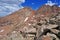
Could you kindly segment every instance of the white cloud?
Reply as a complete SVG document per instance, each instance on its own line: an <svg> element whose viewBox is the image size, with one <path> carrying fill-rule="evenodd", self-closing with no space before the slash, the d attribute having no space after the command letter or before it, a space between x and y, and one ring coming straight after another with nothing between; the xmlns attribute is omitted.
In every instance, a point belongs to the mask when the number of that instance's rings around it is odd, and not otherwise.
<svg viewBox="0 0 60 40"><path fill-rule="evenodd" d="M24 0L18 0L24 3L26 1Z"/></svg>
<svg viewBox="0 0 60 40"><path fill-rule="evenodd" d="M58 6L59 8L60 6L60 5Z"/></svg>
<svg viewBox="0 0 60 40"><path fill-rule="evenodd" d="M56 4L56 3L51 2L53 1L49 1L44 5L48 5L52 6Z"/></svg>
<svg viewBox="0 0 60 40"><path fill-rule="evenodd" d="M24 0L0 0L2 2L7 3L11 3L9 4L14 3L12 4L24 3L26 1Z"/></svg>
<svg viewBox="0 0 60 40"><path fill-rule="evenodd" d="M11 12L13 12L22 8L24 7L21 5L21 4L25 2L25 0L0 0L0 16L5 16L9 14L11 14ZM20 6L19 7L19 5L20 5Z"/></svg>

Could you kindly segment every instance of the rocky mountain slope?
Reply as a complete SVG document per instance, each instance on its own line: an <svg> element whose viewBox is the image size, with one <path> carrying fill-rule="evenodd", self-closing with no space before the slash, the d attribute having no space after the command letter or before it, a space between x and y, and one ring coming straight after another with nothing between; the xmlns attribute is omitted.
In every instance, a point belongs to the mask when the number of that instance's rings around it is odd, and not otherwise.
<svg viewBox="0 0 60 40"><path fill-rule="evenodd" d="M60 40L60 7L56 6L57 5L51 6L47 5L43 5L43 6L39 8L39 9L35 11L30 8L26 7L15 12L11 14L4 17L0 18L0 39L3 40Z"/></svg>

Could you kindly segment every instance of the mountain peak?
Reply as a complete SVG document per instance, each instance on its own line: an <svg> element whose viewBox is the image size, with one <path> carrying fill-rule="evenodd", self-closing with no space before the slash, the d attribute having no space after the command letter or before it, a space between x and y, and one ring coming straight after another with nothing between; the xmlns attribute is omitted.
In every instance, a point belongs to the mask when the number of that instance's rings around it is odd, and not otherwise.
<svg viewBox="0 0 60 40"><path fill-rule="evenodd" d="M0 31L0 35L3 35L3 36L8 34L9 35L9 33L12 33L12 31L16 30L15 31L17 30L17 31L19 31L19 32L27 32L27 33L32 31L33 32L33 34L36 33L37 30L36 29L38 29L38 26L40 28L40 26L39 25L42 25L40 24L40 21L42 21L41 23L43 23L44 22L45 23L45 18L46 18L46 20L49 20L49 18L51 18L52 16L56 16L58 14L58 12L60 12L60 7L54 5L55 6L43 5L42 7L35 11L28 7L25 7L23 9L18 10L19 11L13 12L13 13L4 17L0 18L0 29L1 31ZM45 24L42 24L45 25ZM38 25L36 26L36 25ZM47 19L48 18L48 19ZM44 26L45 27L45 26ZM40 30L40 29L39 30Z"/></svg>

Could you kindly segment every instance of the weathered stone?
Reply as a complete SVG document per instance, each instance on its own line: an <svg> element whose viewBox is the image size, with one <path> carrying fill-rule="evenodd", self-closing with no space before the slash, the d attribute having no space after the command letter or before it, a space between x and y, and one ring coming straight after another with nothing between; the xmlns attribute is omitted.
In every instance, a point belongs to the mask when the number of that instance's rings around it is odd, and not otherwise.
<svg viewBox="0 0 60 40"><path fill-rule="evenodd" d="M55 39L56 40L60 40L55 34L53 34L47 33L47 35L51 37L52 40Z"/></svg>
<svg viewBox="0 0 60 40"><path fill-rule="evenodd" d="M0 40L60 40L60 32L59 34L60 30L60 12L59 14L60 10L60 7L58 7L54 5L55 6L43 5L42 7L35 11L29 8L24 8L15 12L14 13L4 17L0 18ZM35 37L35 38L34 39L34 37Z"/></svg>
<svg viewBox="0 0 60 40"><path fill-rule="evenodd" d="M42 37L42 40L51 40L51 37L50 36L46 36L46 35Z"/></svg>
<svg viewBox="0 0 60 40"><path fill-rule="evenodd" d="M46 27L49 29L51 29L57 27L59 25L54 25L50 24Z"/></svg>

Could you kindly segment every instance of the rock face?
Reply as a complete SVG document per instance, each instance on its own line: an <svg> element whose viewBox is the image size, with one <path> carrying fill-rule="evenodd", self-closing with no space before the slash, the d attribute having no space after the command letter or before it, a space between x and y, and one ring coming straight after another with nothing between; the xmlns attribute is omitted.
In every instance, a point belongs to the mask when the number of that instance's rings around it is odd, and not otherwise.
<svg viewBox="0 0 60 40"><path fill-rule="evenodd" d="M44 5L42 7L35 11L30 8L24 8L17 11L7 16L0 18L0 39L3 40L60 40L60 8L55 5L54 6Z"/></svg>
<svg viewBox="0 0 60 40"><path fill-rule="evenodd" d="M40 18L40 20L38 25L39 25L38 29L37 29L37 34L36 34L37 39L36 40L60 40L60 36L58 36L59 34L58 33L60 32L60 22L59 21L60 19L59 19L60 17L59 18L57 16L60 16L60 9L59 9L60 8L54 5L54 6L46 6L45 4L43 7L40 8L40 9L38 9L38 11L37 11L37 18ZM40 15L39 17L38 15ZM59 23L57 23L58 21ZM49 36L47 37L47 36ZM49 37L49 38L48 37Z"/></svg>
<svg viewBox="0 0 60 40"><path fill-rule="evenodd" d="M22 9L17 11L13 13L12 14L7 16L0 19L0 30L4 30L3 29L6 30L3 32L1 33L0 34L4 35L2 34L7 34L7 32L5 32L5 31L8 31L9 34L9 30L10 31L14 29L15 27L20 26L21 23L22 25L26 17L30 16L32 12L33 11L29 8L24 8ZM5 28L6 28L7 29L5 29Z"/></svg>

